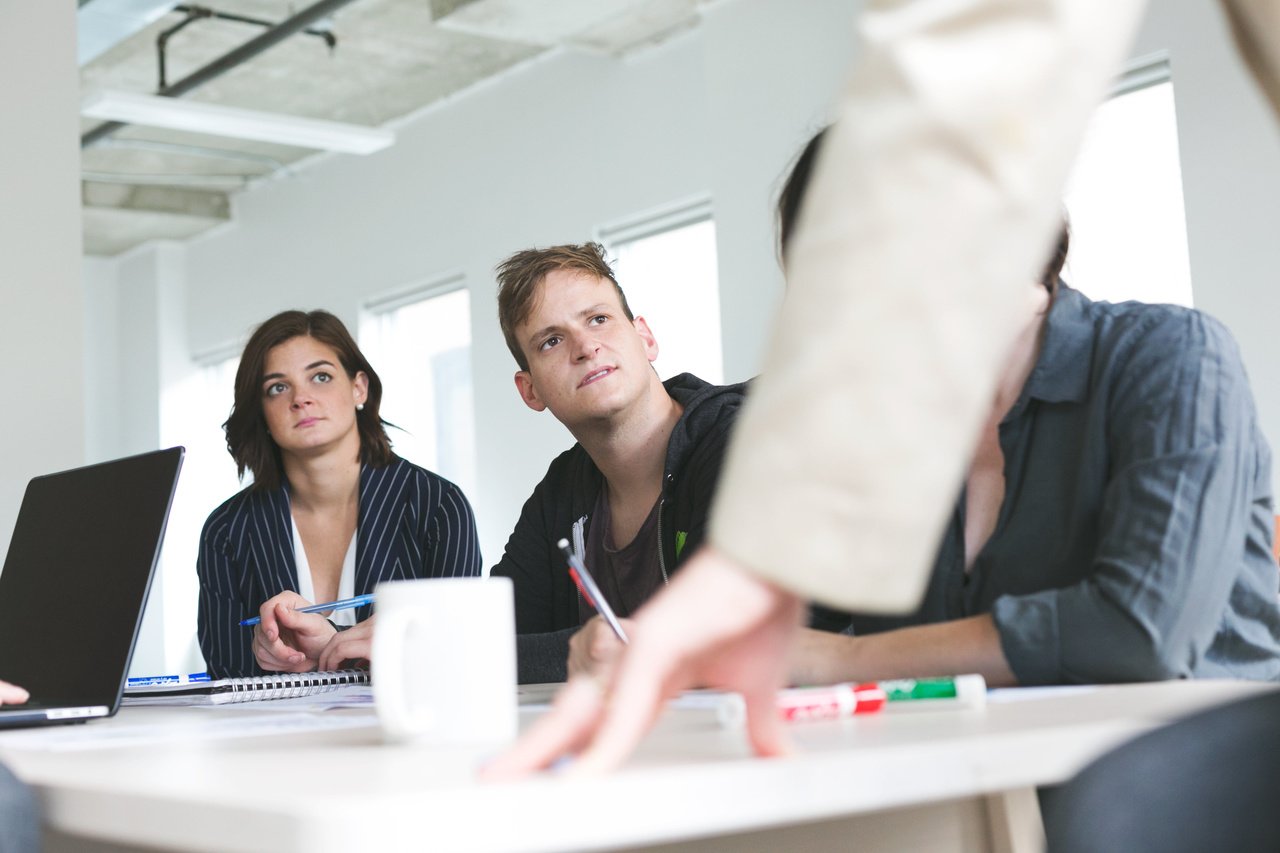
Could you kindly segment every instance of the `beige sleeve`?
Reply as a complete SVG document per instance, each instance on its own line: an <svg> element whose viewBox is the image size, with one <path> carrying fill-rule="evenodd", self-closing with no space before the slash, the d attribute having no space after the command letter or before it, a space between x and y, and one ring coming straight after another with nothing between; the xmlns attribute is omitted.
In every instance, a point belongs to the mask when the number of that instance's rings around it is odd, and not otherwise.
<svg viewBox="0 0 1280 853"><path fill-rule="evenodd" d="M839 109L840 121L826 140L793 246L788 288L763 373L740 420L713 515L711 541L755 573L803 596L846 608L874 611L904 610L916 606L1000 368L1025 310L1024 288L1039 277L1059 218L1061 188L1090 114L1121 65L1144 6L1141 0L885 0L870 2L858 25L858 60Z"/></svg>
<svg viewBox="0 0 1280 853"><path fill-rule="evenodd" d="M1234 38L1249 68L1270 100L1274 110L1280 117L1280 0L1221 0L1230 22Z"/></svg>

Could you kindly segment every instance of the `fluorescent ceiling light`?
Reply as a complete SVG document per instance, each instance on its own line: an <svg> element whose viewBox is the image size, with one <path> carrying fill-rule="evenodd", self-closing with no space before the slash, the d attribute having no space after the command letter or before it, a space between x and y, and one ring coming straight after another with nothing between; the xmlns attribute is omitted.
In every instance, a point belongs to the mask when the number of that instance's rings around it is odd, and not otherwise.
<svg viewBox="0 0 1280 853"><path fill-rule="evenodd" d="M310 148L357 154L367 154L386 148L395 141L395 132L388 130L189 101L181 99L108 90L92 95L81 104L81 115L93 118Z"/></svg>

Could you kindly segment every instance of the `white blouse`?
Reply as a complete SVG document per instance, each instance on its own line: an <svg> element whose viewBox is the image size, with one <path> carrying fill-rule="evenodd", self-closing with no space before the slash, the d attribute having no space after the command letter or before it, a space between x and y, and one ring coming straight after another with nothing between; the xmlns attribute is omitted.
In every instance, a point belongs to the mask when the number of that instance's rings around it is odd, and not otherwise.
<svg viewBox="0 0 1280 853"><path fill-rule="evenodd" d="M290 517L299 594L309 602L317 603L315 593L311 570L304 546L296 522ZM344 558L338 587L337 598L342 599L354 597L354 582L356 555L356 543L357 535L353 533ZM350 608L333 612L327 617L334 625L349 626L356 624L356 608Z"/></svg>

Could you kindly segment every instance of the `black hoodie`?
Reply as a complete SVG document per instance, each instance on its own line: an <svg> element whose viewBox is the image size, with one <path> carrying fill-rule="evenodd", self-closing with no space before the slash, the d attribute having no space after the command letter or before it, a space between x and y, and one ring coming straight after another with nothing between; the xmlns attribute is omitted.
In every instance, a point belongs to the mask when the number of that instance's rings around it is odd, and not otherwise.
<svg viewBox="0 0 1280 853"><path fill-rule="evenodd" d="M565 680L569 637L580 627L578 596L556 543L561 539L584 541L604 477L579 443L557 457L524 506L501 560L491 574L512 578L515 589L519 681L525 683ZM658 525L663 573L667 577L704 542L710 509L732 427L746 394L747 383L724 386L711 385L686 372L663 383L671 397L684 407L668 441ZM582 521L576 538L574 527Z"/></svg>

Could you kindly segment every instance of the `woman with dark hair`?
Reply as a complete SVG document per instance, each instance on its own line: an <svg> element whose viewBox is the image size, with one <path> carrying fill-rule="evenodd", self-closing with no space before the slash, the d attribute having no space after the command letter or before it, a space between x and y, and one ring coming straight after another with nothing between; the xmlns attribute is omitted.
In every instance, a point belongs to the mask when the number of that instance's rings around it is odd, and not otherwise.
<svg viewBox="0 0 1280 853"><path fill-rule="evenodd" d="M296 613L298 607L371 593L376 584L389 580L480 575L481 561L471 506L457 486L394 455L379 412L382 384L341 321L326 311L285 311L259 325L246 346L235 378L235 402L223 430L241 476L251 471L254 482L215 510L204 525L197 566L200 582L198 634L209 671L214 677L248 676L267 671L297 672L333 668L354 655L343 650L367 650L371 607L317 614ZM241 627L238 622L254 615L262 619L254 628Z"/></svg>
<svg viewBox="0 0 1280 853"><path fill-rule="evenodd" d="M1223 325L1198 311L1167 305L1093 302L1059 279L1070 244L1065 222L1039 281L1027 282L1025 324L1007 360L952 517L943 532L931 579L919 610L905 617L844 614L845 635L806 630L794 650L791 677L799 684L978 672L994 685L1135 681L1188 677L1280 678L1280 615L1272 541L1270 451L1258 427L1251 392L1236 345ZM779 197L778 218L784 260L823 134L817 134L798 158ZM839 623L833 611L822 610L815 623L834 629Z"/></svg>

